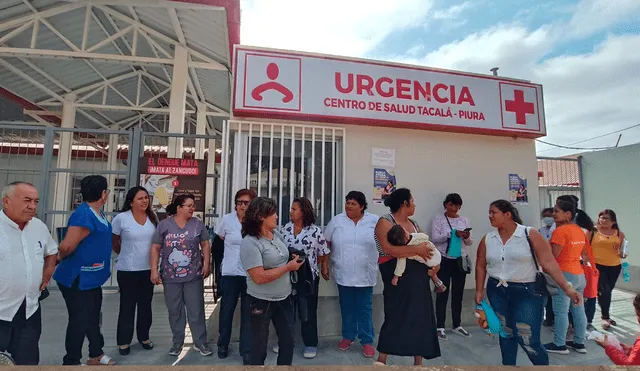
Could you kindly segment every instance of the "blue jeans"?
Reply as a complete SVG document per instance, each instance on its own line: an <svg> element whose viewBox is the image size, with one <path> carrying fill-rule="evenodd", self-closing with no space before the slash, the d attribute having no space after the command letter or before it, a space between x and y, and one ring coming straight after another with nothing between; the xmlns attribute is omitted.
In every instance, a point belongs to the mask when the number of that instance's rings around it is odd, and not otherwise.
<svg viewBox="0 0 640 371"><path fill-rule="evenodd" d="M372 305L373 287L349 287L338 285L342 322L342 338L348 340L355 341L356 337L359 338L362 345L369 345L373 344L374 338L374 330L372 314Z"/></svg>
<svg viewBox="0 0 640 371"><path fill-rule="evenodd" d="M543 318L544 297L535 293L535 283L508 283L507 287L497 286L499 281L490 277L487 283L487 297L492 307L500 319L507 336L499 338L503 365L516 365L518 345L524 350L533 365L549 365L548 353L541 343L540 337Z"/></svg>
<svg viewBox="0 0 640 371"><path fill-rule="evenodd" d="M587 324L587 320L583 302L578 306L573 305L570 301L570 299L562 290L558 290L558 294L552 297L555 318L554 333L554 344L558 346L566 346L566 334L569 326L568 313L570 309L572 315L575 332L574 339L575 344L585 344L585 335ZM585 289L586 281L584 274L577 275L565 272L563 272L564 276L573 286L579 293Z"/></svg>

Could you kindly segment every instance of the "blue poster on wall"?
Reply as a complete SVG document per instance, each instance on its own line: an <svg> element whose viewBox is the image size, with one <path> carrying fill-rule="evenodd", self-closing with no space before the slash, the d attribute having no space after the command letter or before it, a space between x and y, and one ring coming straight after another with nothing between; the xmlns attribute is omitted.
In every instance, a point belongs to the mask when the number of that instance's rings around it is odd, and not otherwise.
<svg viewBox="0 0 640 371"><path fill-rule="evenodd" d="M394 172L392 169L384 168L374 168L373 179L373 200L374 204L382 204L385 198L389 196L396 188L396 177Z"/></svg>
<svg viewBox="0 0 640 371"><path fill-rule="evenodd" d="M527 181L526 177L522 177L517 174L509 174L509 188L510 200L513 204L526 205L528 204L528 194Z"/></svg>

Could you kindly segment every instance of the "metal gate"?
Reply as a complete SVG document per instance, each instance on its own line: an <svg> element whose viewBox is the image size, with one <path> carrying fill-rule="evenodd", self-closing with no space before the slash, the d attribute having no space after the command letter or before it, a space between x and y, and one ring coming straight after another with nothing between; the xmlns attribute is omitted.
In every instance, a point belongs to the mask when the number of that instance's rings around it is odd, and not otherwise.
<svg viewBox="0 0 640 371"><path fill-rule="evenodd" d="M256 191L258 195L274 199L278 205L279 225L285 224L289 219L289 209L294 198L302 196L310 199L317 213L319 226L324 226L336 214L341 210L346 179L344 175L345 165L345 130L341 127L266 122L228 121L224 126L223 134L221 175L222 179L222 190L219 203L221 215L230 211L233 193L242 188L248 188Z"/></svg>
<svg viewBox="0 0 640 371"><path fill-rule="evenodd" d="M557 197L561 195L575 195L580 199L578 207L583 209L584 201L584 197L581 166L580 159L538 157L538 171L540 199L540 210L553 206Z"/></svg>
<svg viewBox="0 0 640 371"><path fill-rule="evenodd" d="M46 223L56 240L74 210L83 201L80 192L80 182L83 177L96 174L104 175L108 179L110 196L103 210L109 219L116 215L122 208L127 190L138 183L138 166L141 159L165 157L203 159L208 161L207 174L205 222L213 231L217 214L220 164L215 160L220 157L222 140L220 136L181 134L149 133L137 128L130 130L114 130L50 127L7 124L0 124L0 189L13 181L24 181L32 183L38 188L40 199L37 213L39 218ZM112 258L112 277L105 287L117 286L114 269L116 254ZM170 154L169 148L179 148ZM209 161L209 153L214 154Z"/></svg>

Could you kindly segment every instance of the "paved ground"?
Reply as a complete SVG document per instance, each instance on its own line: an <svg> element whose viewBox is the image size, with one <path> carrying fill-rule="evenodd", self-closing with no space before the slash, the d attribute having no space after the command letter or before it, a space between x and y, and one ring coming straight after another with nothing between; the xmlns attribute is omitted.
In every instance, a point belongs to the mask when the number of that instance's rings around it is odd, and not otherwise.
<svg viewBox="0 0 640 371"><path fill-rule="evenodd" d="M230 358L220 361L216 356L204 357L187 347L180 357L172 357L167 354L171 341L171 334L168 323L166 308L161 294L155 295L153 304L154 314L154 324L151 330L151 338L157 347L151 351L145 351L137 344L133 345L130 356L122 357L118 354L115 339L116 323L118 307L118 295L114 292L105 292L103 308L103 333L106 343L105 352L122 365L241 365L241 360L237 353L237 344L232 344ZM497 339L492 339L476 328L468 328L473 336L467 339L450 334L449 340L441 342L442 357L430 361L426 361L424 365L501 365L500 352ZM52 291L52 295L43 302L43 333L40 343L42 365L60 365L64 354L64 336L67 319L66 310L61 295L56 291ZM370 365L372 361L363 357L358 346L354 346L349 352L339 352L336 347L339 338L323 338L320 343L318 358L306 361L301 355L301 350L297 349L293 364L308 365ZM638 326L631 302L634 295L616 290L612 307L612 316L617 320L618 326L611 332L624 342L632 343L635 338ZM551 365L610 365L611 363L601 348L592 342L587 341L588 355L582 355L574 352L569 355L551 355ZM390 357L390 364L407 365L412 364L412 359L399 357ZM210 292L206 298L207 313L211 314L215 308ZM546 327L543 331L543 342L552 341L552 331ZM522 365L531 365L524 353L520 351L518 362ZM270 352L266 364L275 364L276 355ZM217 334L209 334L214 351Z"/></svg>

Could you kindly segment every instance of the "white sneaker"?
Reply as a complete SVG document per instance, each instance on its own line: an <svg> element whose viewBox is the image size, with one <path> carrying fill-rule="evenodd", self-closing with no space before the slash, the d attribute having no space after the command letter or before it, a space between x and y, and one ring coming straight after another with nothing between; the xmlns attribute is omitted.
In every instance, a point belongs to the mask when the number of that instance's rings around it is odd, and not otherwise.
<svg viewBox="0 0 640 371"><path fill-rule="evenodd" d="M448 340L447 333L446 335L446 330L443 328L438 328L437 331L437 335L440 340Z"/></svg>
<svg viewBox="0 0 640 371"><path fill-rule="evenodd" d="M470 337L471 335L468 331L461 326L458 327L452 330L452 332L464 337Z"/></svg>
<svg viewBox="0 0 640 371"><path fill-rule="evenodd" d="M317 347L306 347L304 348L303 357L306 359L312 359L316 357L317 355Z"/></svg>

